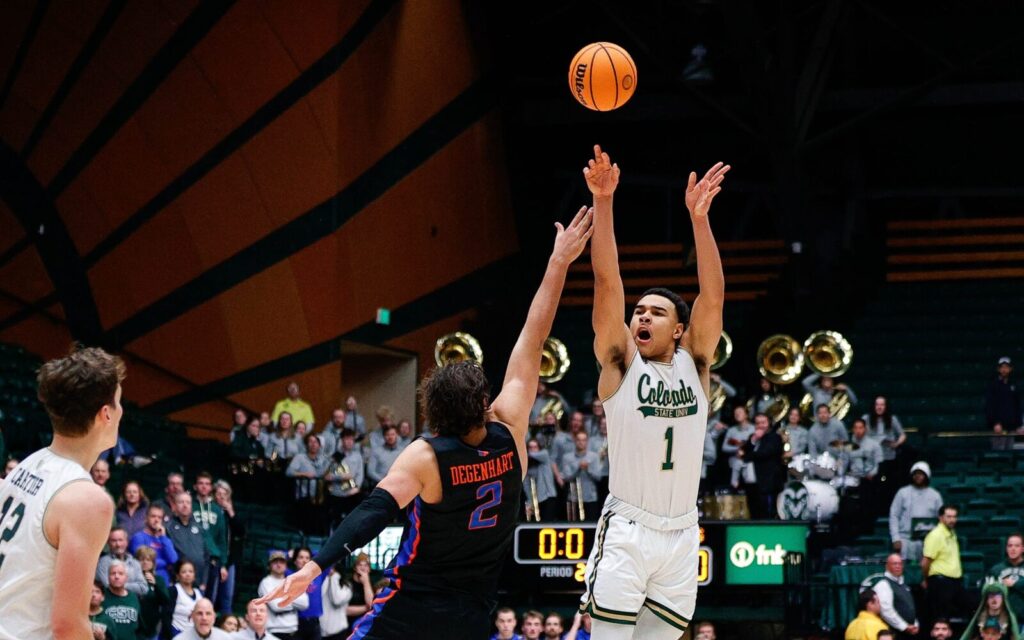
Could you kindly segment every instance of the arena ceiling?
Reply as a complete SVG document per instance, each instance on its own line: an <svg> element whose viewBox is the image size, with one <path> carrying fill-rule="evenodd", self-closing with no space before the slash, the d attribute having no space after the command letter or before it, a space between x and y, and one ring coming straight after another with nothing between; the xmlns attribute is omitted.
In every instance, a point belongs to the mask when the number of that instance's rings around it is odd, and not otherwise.
<svg viewBox="0 0 1024 640"><path fill-rule="evenodd" d="M285 379L297 377L316 407L338 402L340 339L391 345L426 356L434 336L469 323L494 333L500 351L509 345L532 276L550 244L550 222L587 199L577 174L590 144L598 140L615 151L626 172L622 197L643 214L622 224L623 240L681 239L679 189L684 173L723 158L737 166L717 224L721 236L803 239L823 228L877 215L956 208L1019 213L1022 199L1015 150L1024 142L1022 2L881 3L854 1L748 3L731 0L582 1L505 3L393 0L146 0L9 0L0 11L0 338L52 357L75 339L123 351L133 363L127 398L182 419L211 424L225 421L232 404L261 408L280 396ZM573 52L593 40L613 40L631 52L639 69L639 91L631 103L611 114L588 113L573 102L564 77ZM372 323L380 306L397 310L389 328Z"/></svg>

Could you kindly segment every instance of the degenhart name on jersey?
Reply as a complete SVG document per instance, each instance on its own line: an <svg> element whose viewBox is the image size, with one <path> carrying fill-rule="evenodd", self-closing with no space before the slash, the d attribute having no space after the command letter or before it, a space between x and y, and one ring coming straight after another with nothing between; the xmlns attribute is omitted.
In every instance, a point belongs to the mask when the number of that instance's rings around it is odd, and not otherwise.
<svg viewBox="0 0 1024 640"><path fill-rule="evenodd" d="M694 415L698 409L697 397L690 386L686 385L683 380L679 380L679 389L674 389L666 386L664 382L660 380L653 386L650 374L644 373L638 379L637 394L640 405L638 409L644 417L679 418Z"/></svg>
<svg viewBox="0 0 1024 640"><path fill-rule="evenodd" d="M457 485L474 482L479 482L499 476L513 469L513 457L516 451L511 451L479 463L454 466L450 468L452 485Z"/></svg>
<svg viewBox="0 0 1024 640"><path fill-rule="evenodd" d="M9 481L11 485L18 488L32 496L36 495L44 483L44 479L33 474L24 468L20 468L15 471L14 479Z"/></svg>

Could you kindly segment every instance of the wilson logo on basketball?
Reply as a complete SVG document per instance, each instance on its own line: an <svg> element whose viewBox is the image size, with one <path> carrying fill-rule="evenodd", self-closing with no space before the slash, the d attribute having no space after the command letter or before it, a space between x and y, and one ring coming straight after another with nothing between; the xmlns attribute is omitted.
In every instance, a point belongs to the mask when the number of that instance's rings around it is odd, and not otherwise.
<svg viewBox="0 0 1024 640"><path fill-rule="evenodd" d="M579 64L576 69L575 76L575 91L577 99L585 105L587 102L584 96L584 90L585 86L584 81L586 74L587 64Z"/></svg>

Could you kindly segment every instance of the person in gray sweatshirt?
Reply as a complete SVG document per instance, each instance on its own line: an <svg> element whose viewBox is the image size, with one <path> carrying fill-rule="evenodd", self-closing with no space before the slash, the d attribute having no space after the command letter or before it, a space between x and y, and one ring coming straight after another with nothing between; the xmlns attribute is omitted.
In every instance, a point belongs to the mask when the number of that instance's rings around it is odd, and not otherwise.
<svg viewBox="0 0 1024 640"><path fill-rule="evenodd" d="M833 454L837 456L837 451L831 446L835 441L844 442L848 440L847 432L842 422L832 416L827 404L817 404L816 412L817 418L808 431L808 452L813 458L824 452L833 449Z"/></svg>
<svg viewBox="0 0 1024 640"><path fill-rule="evenodd" d="M752 463L744 461L737 453L742 446L755 431L754 425L748 421L748 415L745 406L737 406L734 410L734 416L736 423L725 432L725 441L722 445L722 452L728 455L729 467L731 471L730 482L733 489L738 489L741 483L752 483L756 481Z"/></svg>
<svg viewBox="0 0 1024 640"><path fill-rule="evenodd" d="M601 463L597 453L589 450L589 438L585 431L581 429L574 434L575 450L563 455L560 467L561 473L569 487L567 499L568 503L567 513L571 516L570 520L581 520L596 521L599 514L597 484L600 479ZM579 510L582 500L584 513L581 518Z"/></svg>
<svg viewBox="0 0 1024 640"><path fill-rule="evenodd" d="M813 406L816 407L821 404L829 404L836 392L843 391L848 395L851 405L857 404L858 400L856 395L852 389L843 383L836 384L833 378L816 374L811 374L803 379L801 383L806 392L812 395L813 401Z"/></svg>
<svg viewBox="0 0 1024 640"><path fill-rule="evenodd" d="M918 461L911 468L911 484L903 487L897 492L890 506L889 519L890 535L894 552L899 552L904 559L920 560L922 554L924 536L934 525L943 501L941 494L929 486L931 470L927 462Z"/></svg>
<svg viewBox="0 0 1024 640"><path fill-rule="evenodd" d="M524 486L523 496L525 501L528 514L527 520L538 519L538 514L534 514L534 500L539 512L539 520L547 521L560 519L558 508L554 476L549 451L540 447L538 440L532 438L527 442L528 466Z"/></svg>

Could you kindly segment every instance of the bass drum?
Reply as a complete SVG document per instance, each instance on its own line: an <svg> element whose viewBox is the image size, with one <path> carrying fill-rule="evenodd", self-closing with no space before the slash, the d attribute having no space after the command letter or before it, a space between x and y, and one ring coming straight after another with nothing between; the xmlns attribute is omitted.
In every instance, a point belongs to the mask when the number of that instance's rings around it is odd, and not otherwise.
<svg viewBox="0 0 1024 640"><path fill-rule="evenodd" d="M830 521L839 511L839 497L836 489L826 482L818 480L790 481L777 498L777 511L781 520L797 520Z"/></svg>

